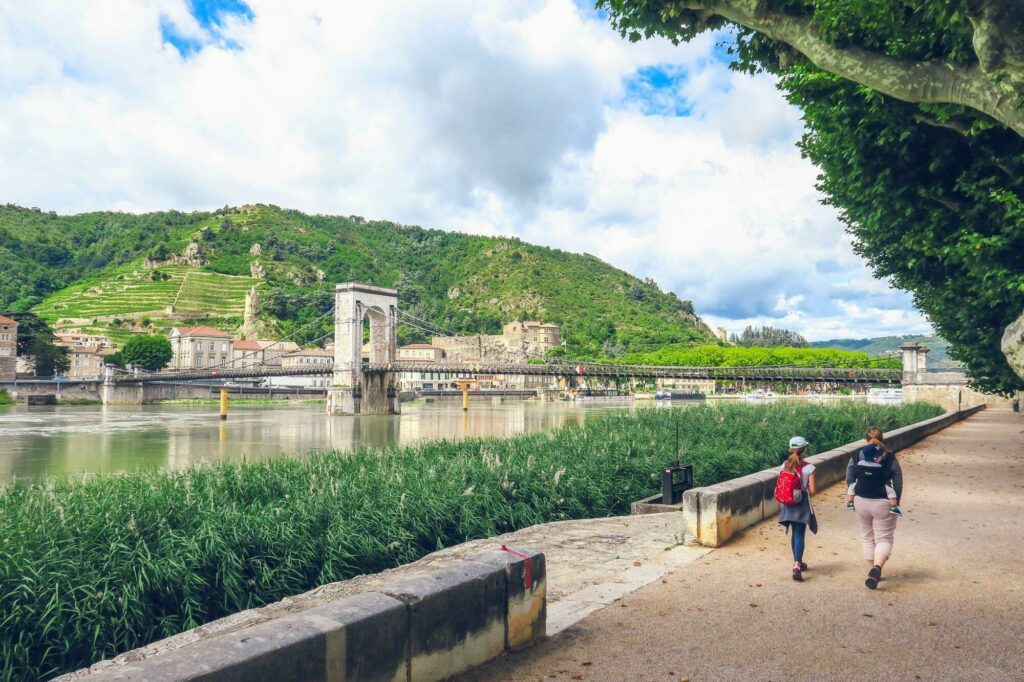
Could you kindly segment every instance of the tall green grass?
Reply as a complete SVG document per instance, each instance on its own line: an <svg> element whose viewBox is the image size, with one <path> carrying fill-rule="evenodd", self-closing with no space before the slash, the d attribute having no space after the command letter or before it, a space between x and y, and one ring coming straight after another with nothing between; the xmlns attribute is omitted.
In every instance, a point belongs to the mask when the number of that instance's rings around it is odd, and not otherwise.
<svg viewBox="0 0 1024 682"><path fill-rule="evenodd" d="M859 438L868 424L891 428L936 416L940 409L923 403L891 408L863 405L817 406L786 403L763 406L694 407L686 410L646 410L517 438L432 442L410 447L313 454L304 458L192 468L184 471L108 475L40 484L15 483L0 494L0 680L28 680L68 671L240 610L265 604L322 584L407 563L439 548L548 521L627 514L630 502L658 490L660 467L674 460L676 423L682 436L682 461L694 463L696 484L705 485L775 465L791 434L805 435L819 452Z"/></svg>

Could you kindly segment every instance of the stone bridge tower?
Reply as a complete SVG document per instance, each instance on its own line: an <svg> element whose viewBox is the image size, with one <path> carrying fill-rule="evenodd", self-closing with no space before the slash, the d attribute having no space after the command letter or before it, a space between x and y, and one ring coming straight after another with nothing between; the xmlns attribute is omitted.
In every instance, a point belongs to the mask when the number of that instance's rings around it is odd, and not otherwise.
<svg viewBox="0 0 1024 682"><path fill-rule="evenodd" d="M364 320L369 320L369 363L376 365L396 362L397 290L358 283L336 284L335 299L335 334L333 383L328 392L327 408L328 414L398 414L401 409L395 372L368 372L363 370Z"/></svg>

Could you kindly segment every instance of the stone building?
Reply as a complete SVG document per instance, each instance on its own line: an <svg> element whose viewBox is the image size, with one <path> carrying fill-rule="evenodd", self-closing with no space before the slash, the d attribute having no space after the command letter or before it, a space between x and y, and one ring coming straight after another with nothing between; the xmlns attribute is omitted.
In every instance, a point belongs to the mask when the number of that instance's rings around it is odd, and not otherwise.
<svg viewBox="0 0 1024 682"><path fill-rule="evenodd" d="M547 350L557 347L560 342L560 329L558 325L536 321L514 321L504 325L502 336L506 345L511 349L522 349L527 356L542 356Z"/></svg>
<svg viewBox="0 0 1024 682"><path fill-rule="evenodd" d="M448 390L458 388L458 380L469 378L459 373L450 373L439 371L402 372L399 376L399 389L405 391L436 390ZM429 344L411 344L397 349L397 359L401 362L414 362L426 364L440 363L447 358L444 349L438 346Z"/></svg>
<svg viewBox="0 0 1024 682"><path fill-rule="evenodd" d="M108 354L113 352L114 345L112 341L109 337L101 335L76 332L55 333L55 345L66 347L70 349L75 348L93 347L98 348L107 349Z"/></svg>
<svg viewBox="0 0 1024 682"><path fill-rule="evenodd" d="M522 363L531 357L540 357L548 350L557 347L560 343L560 329L558 325L533 321L514 321L503 326L503 333L498 335L436 336L432 338L432 345L443 349L445 358L454 361L472 362L477 361L505 363Z"/></svg>
<svg viewBox="0 0 1024 682"><path fill-rule="evenodd" d="M334 353L333 349L308 348L293 351L280 357L280 363L282 367L307 367L319 365L333 367L334 359ZM304 388L325 389L332 384L332 373L322 375L283 377L273 377L273 385Z"/></svg>
<svg viewBox="0 0 1024 682"><path fill-rule="evenodd" d="M1012 399L1000 396L982 393L968 387L966 373L961 369L929 369L927 359L929 348L917 342L910 342L901 346L903 372L902 381L902 396L905 403L920 401L932 402L948 410L953 410L959 407L965 408L983 403L990 407L1005 408L1011 407Z"/></svg>
<svg viewBox="0 0 1024 682"><path fill-rule="evenodd" d="M112 352L110 348L91 346L71 346L68 351L69 367L66 376L72 379L84 380L89 379L98 379L102 377L105 365L104 356Z"/></svg>
<svg viewBox="0 0 1024 682"><path fill-rule="evenodd" d="M243 323L239 331L239 338L246 340L256 340L264 330L264 324L258 319L257 315L260 310L260 297L255 285L245 295L245 299Z"/></svg>
<svg viewBox="0 0 1024 682"><path fill-rule="evenodd" d="M16 320L0 315L0 380L8 381L15 379L17 368L17 336L18 324Z"/></svg>
<svg viewBox="0 0 1024 682"><path fill-rule="evenodd" d="M207 368L225 366L232 361L232 338L230 334L209 327L201 326L199 327L176 327L171 329L170 336L173 355L170 367L174 369Z"/></svg>
<svg viewBox="0 0 1024 682"><path fill-rule="evenodd" d="M289 341L255 340L236 340L232 343L231 358L231 367L239 369L258 366L282 366L282 357L300 350L296 343Z"/></svg>

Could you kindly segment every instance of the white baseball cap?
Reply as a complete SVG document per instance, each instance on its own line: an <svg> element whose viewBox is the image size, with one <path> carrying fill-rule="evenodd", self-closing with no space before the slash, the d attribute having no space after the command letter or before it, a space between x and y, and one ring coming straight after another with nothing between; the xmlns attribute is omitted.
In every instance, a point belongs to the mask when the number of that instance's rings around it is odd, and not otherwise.
<svg viewBox="0 0 1024 682"><path fill-rule="evenodd" d="M803 450L807 448L809 444L807 440L801 436L795 436L790 439L789 444L789 448L792 450Z"/></svg>

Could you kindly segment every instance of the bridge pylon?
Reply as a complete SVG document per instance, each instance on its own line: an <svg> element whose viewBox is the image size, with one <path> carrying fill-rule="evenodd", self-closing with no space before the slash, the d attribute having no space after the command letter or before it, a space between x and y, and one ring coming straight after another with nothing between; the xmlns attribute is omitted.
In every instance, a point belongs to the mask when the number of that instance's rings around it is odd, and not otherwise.
<svg viewBox="0 0 1024 682"><path fill-rule="evenodd" d="M335 285L335 333L333 382L328 391L327 414L400 414L400 404L396 373L384 371L363 371L364 321L369 320L369 363L378 366L396 362L397 357L396 339L398 304L398 292L394 289L352 282Z"/></svg>

